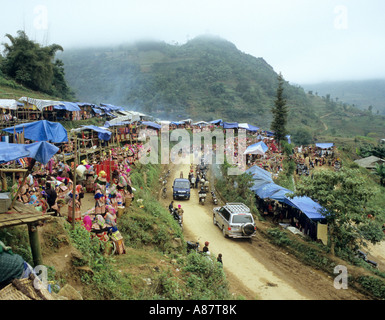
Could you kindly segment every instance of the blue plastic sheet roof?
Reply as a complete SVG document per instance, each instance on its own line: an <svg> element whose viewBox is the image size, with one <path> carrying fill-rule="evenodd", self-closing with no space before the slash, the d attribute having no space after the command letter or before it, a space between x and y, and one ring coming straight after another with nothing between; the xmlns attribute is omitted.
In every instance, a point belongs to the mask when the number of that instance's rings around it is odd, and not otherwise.
<svg viewBox="0 0 385 320"><path fill-rule="evenodd" d="M235 123L223 122L223 128L225 129L229 129L238 128L238 123Z"/></svg>
<svg viewBox="0 0 385 320"><path fill-rule="evenodd" d="M214 124L223 125L223 123L222 119L218 119L216 120L210 121L211 124Z"/></svg>
<svg viewBox="0 0 385 320"><path fill-rule="evenodd" d="M242 128L252 132L255 132L259 130L259 128L255 126L251 125L247 123L241 123L243 124L239 124L239 128Z"/></svg>
<svg viewBox="0 0 385 320"><path fill-rule="evenodd" d="M98 132L98 137L100 140L109 141L111 138L112 132L111 132L108 130L98 127L94 125L89 125L85 126L82 126L82 128L87 129L94 130L92 131Z"/></svg>
<svg viewBox="0 0 385 320"><path fill-rule="evenodd" d="M56 105L55 104L54 109L60 110L64 110L72 112L77 111L81 111L81 110L77 103L67 102L62 102L61 100L60 104L61 103L60 105Z"/></svg>
<svg viewBox="0 0 385 320"><path fill-rule="evenodd" d="M143 121L142 124L156 129L161 129L161 125L153 122L147 121Z"/></svg>
<svg viewBox="0 0 385 320"><path fill-rule="evenodd" d="M318 221L326 218L319 212L322 210L322 206L308 197L294 197L293 199L285 198L283 202L298 209L304 213L309 218L315 221Z"/></svg>
<svg viewBox="0 0 385 320"><path fill-rule="evenodd" d="M13 127L2 129L4 131L13 134L15 130L17 134L24 132L24 137L31 140L36 141L48 141L56 143L68 142L68 137L66 129L59 123L47 121L48 120L39 120L41 121L20 124Z"/></svg>
<svg viewBox="0 0 385 320"><path fill-rule="evenodd" d="M309 218L315 221L321 220L325 218L320 212L323 208L309 197L295 197L291 199L287 196L294 192L275 184L271 176L271 173L255 165L252 167L245 171L253 175L253 186L249 188L256 193L261 199L268 198L281 202L285 203L300 210Z"/></svg>
<svg viewBox="0 0 385 320"><path fill-rule="evenodd" d="M246 154L248 150L253 150L255 147L260 146L261 146L263 151L266 152L268 150L268 146L262 141L259 142L254 144L249 146L249 147L246 148Z"/></svg>
<svg viewBox="0 0 385 320"><path fill-rule="evenodd" d="M47 164L50 159L58 152L59 148L47 142L43 141L41 142L37 142L30 144L16 144L10 143L0 142L0 164L15 160L26 157L33 158L37 161L43 164Z"/></svg>
<svg viewBox="0 0 385 320"><path fill-rule="evenodd" d="M292 191L278 185L274 183L267 183L269 184L265 184L259 188L255 191L258 196L263 199L265 198L269 198L278 201L283 202L286 198L286 194L290 194L294 193Z"/></svg>
<svg viewBox="0 0 385 320"><path fill-rule="evenodd" d="M111 104L102 104L101 102L100 107L102 109L103 109L108 112L115 111L124 111L124 108L119 106L115 106Z"/></svg>
<svg viewBox="0 0 385 320"><path fill-rule="evenodd" d="M331 148L335 145L332 143L316 143L316 147L323 149L326 149Z"/></svg>

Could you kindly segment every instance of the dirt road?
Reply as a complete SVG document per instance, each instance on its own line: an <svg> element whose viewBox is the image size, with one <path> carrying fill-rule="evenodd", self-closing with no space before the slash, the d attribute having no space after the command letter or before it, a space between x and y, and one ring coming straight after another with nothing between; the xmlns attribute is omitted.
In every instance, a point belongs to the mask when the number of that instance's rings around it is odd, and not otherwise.
<svg viewBox="0 0 385 320"><path fill-rule="evenodd" d="M184 240L199 241L202 248L205 241L210 241L210 251L215 257L221 252L223 256L224 270L229 281L231 290L236 296L240 295L249 300L345 300L366 299L364 296L350 289L344 290L338 290L334 288L334 279L299 262L296 258L277 247L272 245L258 232L255 238L251 241L243 239L224 239L221 230L212 223L212 210L214 206L211 202L211 197L208 197L207 203L203 206L198 203L198 190L193 188L190 200L174 200L174 206L180 204L184 210ZM189 165L170 165L171 173L168 185L168 199L161 199L166 207L172 199L172 181L180 176L181 170L187 177L189 170Z"/></svg>

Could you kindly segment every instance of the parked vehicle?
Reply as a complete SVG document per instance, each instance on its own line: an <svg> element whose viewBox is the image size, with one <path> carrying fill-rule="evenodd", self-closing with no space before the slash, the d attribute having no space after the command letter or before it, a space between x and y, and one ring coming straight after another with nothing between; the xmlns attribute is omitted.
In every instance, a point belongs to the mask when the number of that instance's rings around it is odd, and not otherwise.
<svg viewBox="0 0 385 320"><path fill-rule="evenodd" d="M212 200L215 206L216 205L218 204L218 200L214 191L211 191L212 199Z"/></svg>
<svg viewBox="0 0 385 320"><path fill-rule="evenodd" d="M183 198L189 200L190 198L190 182L188 179L178 178L174 180L173 185L173 199L175 200L179 198Z"/></svg>
<svg viewBox="0 0 385 320"><path fill-rule="evenodd" d="M196 243L189 241L186 242L187 246L187 251L188 253L192 251L194 251L199 252L199 248L200 246L199 242L194 242Z"/></svg>
<svg viewBox="0 0 385 320"><path fill-rule="evenodd" d="M205 192L203 187L201 187L201 189L198 194L199 198L199 204L204 205L206 198L207 195L206 192Z"/></svg>
<svg viewBox="0 0 385 320"><path fill-rule="evenodd" d="M219 207L215 207L213 210L213 223L219 227L222 231L224 237L239 238L252 238L256 233L256 226L252 215L249 208L245 204L241 203L226 203L226 205Z"/></svg>

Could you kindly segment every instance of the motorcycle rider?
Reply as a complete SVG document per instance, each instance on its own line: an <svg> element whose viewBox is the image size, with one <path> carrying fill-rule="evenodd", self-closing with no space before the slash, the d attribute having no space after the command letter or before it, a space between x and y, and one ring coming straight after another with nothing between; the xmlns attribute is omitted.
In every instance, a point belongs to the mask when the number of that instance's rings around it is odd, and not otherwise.
<svg viewBox="0 0 385 320"><path fill-rule="evenodd" d="M200 188L199 194L198 192L199 196L199 202L201 202L201 198L205 198L206 193L203 186Z"/></svg>

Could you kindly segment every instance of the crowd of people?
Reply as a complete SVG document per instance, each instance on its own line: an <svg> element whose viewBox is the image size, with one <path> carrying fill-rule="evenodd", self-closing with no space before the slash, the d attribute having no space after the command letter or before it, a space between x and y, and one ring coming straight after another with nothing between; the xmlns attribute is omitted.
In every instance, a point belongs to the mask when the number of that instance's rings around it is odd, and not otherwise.
<svg viewBox="0 0 385 320"><path fill-rule="evenodd" d="M302 146L293 148L292 151L293 155L292 156L296 164L296 175L310 175L310 170L318 167L327 166L336 170L339 170L342 166L342 162L337 152L335 147L331 147L327 149L323 149L315 147L311 145L309 146Z"/></svg>

